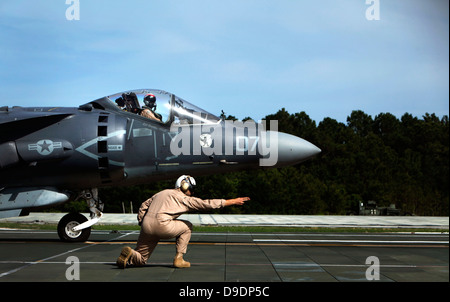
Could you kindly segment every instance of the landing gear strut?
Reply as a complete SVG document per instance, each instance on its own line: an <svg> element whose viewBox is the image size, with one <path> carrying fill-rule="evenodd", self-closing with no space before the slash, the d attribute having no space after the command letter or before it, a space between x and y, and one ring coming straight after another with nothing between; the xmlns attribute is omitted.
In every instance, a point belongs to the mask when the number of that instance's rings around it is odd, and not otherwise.
<svg viewBox="0 0 450 302"><path fill-rule="evenodd" d="M98 197L98 191L95 187L94 189L86 190L81 192L77 199L82 198L86 200L89 206L91 212L89 221L84 215L77 213L70 213L66 215L59 221L57 229L58 229L58 234L61 240L67 242L82 242L86 241L89 237L91 232L91 226L99 221L103 214L101 211L103 211L104 204L100 200Z"/></svg>

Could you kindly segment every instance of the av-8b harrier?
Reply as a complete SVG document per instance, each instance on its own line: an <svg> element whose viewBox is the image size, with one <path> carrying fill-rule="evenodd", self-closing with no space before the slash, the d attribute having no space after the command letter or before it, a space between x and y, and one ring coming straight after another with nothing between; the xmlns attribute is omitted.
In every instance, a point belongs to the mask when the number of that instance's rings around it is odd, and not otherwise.
<svg viewBox="0 0 450 302"><path fill-rule="evenodd" d="M28 215L30 211L82 198L87 200L91 213L90 220L80 214L68 214L61 219L58 225L58 234L62 240L75 242L88 240L90 229L102 216L103 205L98 197L97 188L109 186L124 186L176 178L183 173L196 176L268 166L276 167L296 164L312 157L320 152L319 148L301 138L274 130L266 131L260 123L227 121L205 111L175 95L161 90L143 89L124 92L101 98L75 108L59 107L0 107L0 218Z"/></svg>

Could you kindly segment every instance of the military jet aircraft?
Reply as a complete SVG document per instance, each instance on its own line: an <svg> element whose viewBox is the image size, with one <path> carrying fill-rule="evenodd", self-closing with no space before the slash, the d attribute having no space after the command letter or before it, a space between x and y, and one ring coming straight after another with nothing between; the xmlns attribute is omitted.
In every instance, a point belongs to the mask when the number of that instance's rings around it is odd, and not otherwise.
<svg viewBox="0 0 450 302"><path fill-rule="evenodd" d="M123 92L97 99L76 108L56 107L0 107L0 218L28 215L30 211L82 198L88 202L91 213L90 220L81 214L68 214L61 219L58 225L58 234L63 241L78 242L87 240L90 234L91 226L99 221L103 214L103 204L99 199L97 188L109 186L124 186L176 178L181 174L198 175L213 174L265 166L293 165L306 160L321 152L319 148L301 138L281 132L261 130L257 124L227 121L200 108L169 92L152 89L142 89Z"/></svg>

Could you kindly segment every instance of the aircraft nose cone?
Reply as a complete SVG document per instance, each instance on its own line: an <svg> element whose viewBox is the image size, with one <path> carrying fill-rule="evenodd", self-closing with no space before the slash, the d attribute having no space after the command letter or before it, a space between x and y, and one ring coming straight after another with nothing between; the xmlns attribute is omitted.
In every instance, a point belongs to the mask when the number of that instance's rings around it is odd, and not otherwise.
<svg viewBox="0 0 450 302"><path fill-rule="evenodd" d="M320 149L311 143L299 137L282 132L278 132L278 165L290 165L302 162L320 153L322 149Z"/></svg>

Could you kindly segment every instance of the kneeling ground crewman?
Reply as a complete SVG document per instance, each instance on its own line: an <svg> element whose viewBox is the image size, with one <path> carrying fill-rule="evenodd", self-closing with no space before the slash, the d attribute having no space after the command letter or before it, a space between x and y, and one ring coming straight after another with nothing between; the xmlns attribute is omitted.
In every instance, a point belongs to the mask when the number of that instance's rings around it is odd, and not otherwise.
<svg viewBox="0 0 450 302"><path fill-rule="evenodd" d="M214 209L234 205L243 205L245 201L251 200L247 197L242 197L234 199L214 199L204 200L192 196L196 183L194 178L189 176L183 175L176 180L175 189L168 189L161 191L142 203L138 213L138 221L141 226L141 229L136 248L134 250L129 247L124 247L117 261L117 265L121 268L126 268L127 265L136 266L144 266L160 239L165 239L176 238L176 254L172 264L178 268L190 267L190 262L184 261L183 256L187 250L187 246L190 240L192 231L192 224L188 221L176 219L182 214L192 210L203 210Z"/></svg>

